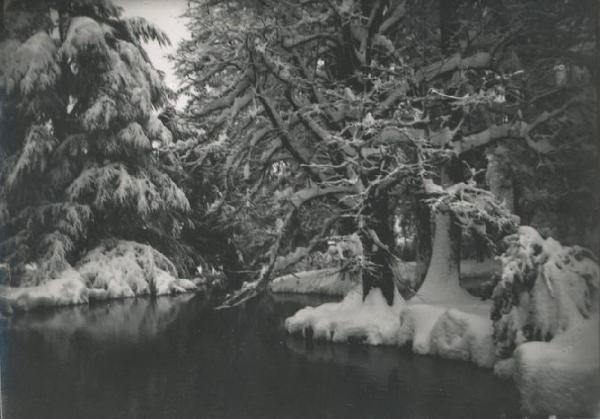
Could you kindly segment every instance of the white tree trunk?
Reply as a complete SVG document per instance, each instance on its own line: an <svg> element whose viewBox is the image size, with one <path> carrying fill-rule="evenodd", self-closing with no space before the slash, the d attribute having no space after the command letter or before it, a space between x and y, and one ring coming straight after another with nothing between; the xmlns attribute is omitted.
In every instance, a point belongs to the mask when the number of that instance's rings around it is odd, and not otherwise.
<svg viewBox="0 0 600 419"><path fill-rule="evenodd" d="M472 301L473 297L469 295L467 291L461 288L459 283L460 271L460 232L457 226L452 226L452 219L450 213L440 212L435 214L435 229L433 241L431 261L423 284L414 298L416 301L420 301L424 303L446 303L450 302L459 303L463 302L467 303Z"/></svg>

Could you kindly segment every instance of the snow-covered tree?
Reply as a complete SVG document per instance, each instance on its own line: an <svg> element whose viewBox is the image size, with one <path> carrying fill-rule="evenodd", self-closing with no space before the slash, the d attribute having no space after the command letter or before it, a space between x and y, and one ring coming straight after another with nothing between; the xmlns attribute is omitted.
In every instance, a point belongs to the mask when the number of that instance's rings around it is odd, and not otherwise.
<svg viewBox="0 0 600 419"><path fill-rule="evenodd" d="M595 93L589 88L594 69L588 59L594 48L585 40L594 27L584 4L560 1L527 3L453 2L456 6L448 9L447 2L380 1L366 2L348 0L323 3L303 2L288 4L267 1L191 2L192 40L181 45L177 61L190 100L186 112L187 120L205 133L203 139L184 151L190 165L200 165L215 148L226 151L215 209L236 201L250 206L266 198L282 213L259 283L262 287L272 273L292 264L316 248L330 233L359 231L364 248L363 275L364 294L373 286L381 287L389 301L392 297L391 267L394 257L393 219L400 211L416 220L418 277L425 278L432 249L432 231L443 226L455 231L449 243L453 248L464 233L470 233L483 248L493 249L495 240L514 229L516 221L508 215L513 209L530 221L533 217L524 210L531 196L523 180L524 172L545 186L541 190L563 189L554 176L537 176L535 170L580 173L567 178L567 186L579 182L586 190L597 172L590 158L581 166L573 156L595 156L593 116L590 111ZM289 238L302 223L298 221L301 214L311 219L305 208L320 206L319 227L301 246L290 246ZM584 213L589 217L598 200L591 192Z"/></svg>
<svg viewBox="0 0 600 419"><path fill-rule="evenodd" d="M172 142L171 134L157 116L159 107L166 103L168 91L163 83L163 77L151 64L141 45L143 41L169 42L164 33L142 18L122 18L120 9L108 1L19 0L9 2L4 6L2 39L0 43L0 124L2 128L0 190L1 255L26 282L34 282L57 275L75 261L83 251L96 245L103 238L114 237L151 243L165 250L179 235L190 207L187 197L163 169L153 148Z"/></svg>

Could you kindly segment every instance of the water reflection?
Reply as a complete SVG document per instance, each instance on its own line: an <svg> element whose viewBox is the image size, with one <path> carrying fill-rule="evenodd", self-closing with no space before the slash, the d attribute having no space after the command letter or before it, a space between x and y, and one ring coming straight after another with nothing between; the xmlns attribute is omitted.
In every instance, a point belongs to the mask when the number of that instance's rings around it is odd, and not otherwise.
<svg viewBox="0 0 600 419"><path fill-rule="evenodd" d="M323 344L307 345L301 340L286 336L283 330L283 320L301 306L322 303L322 299L278 296L255 301L235 310L212 311L208 302L199 297L184 296L177 298L144 299L16 316L4 322L1 335L5 416L11 418L323 418L508 417L516 416L517 406L512 387L495 379L490 372L461 363L416 356L396 349Z"/></svg>
<svg viewBox="0 0 600 419"><path fill-rule="evenodd" d="M70 337L76 334L81 334L94 341L107 343L111 342L137 342L154 338L175 320L181 307L193 297L189 294L171 297L128 299L99 304L76 306L69 308L59 308L55 310L33 312L8 318L9 327L21 334L34 331L50 339L57 337L63 346Z"/></svg>

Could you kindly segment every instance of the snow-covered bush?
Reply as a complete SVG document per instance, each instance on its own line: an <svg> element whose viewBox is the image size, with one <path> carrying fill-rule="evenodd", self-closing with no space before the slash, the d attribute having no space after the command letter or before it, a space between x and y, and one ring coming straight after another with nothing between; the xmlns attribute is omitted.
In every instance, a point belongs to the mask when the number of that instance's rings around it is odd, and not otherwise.
<svg viewBox="0 0 600 419"><path fill-rule="evenodd" d="M498 364L497 372L512 375L520 392L525 413L532 415L571 415L588 417L595 414L600 404L600 326L598 306L600 271L593 255L588 250L575 246L567 248L551 238L545 239L532 227L520 227L518 234L508 238L509 246L502 258L503 266L502 279L494 290L494 305L492 314L497 355L504 357L513 357Z"/></svg>
<svg viewBox="0 0 600 419"><path fill-rule="evenodd" d="M48 278L37 285L25 287L0 287L0 311L7 313L14 311L27 311L39 308L72 305L86 304L90 301L141 296L157 296L177 294L196 291L198 282L177 277L177 271L173 263L164 255L148 245L130 241L106 240L102 244L88 252L76 265L76 269L68 269L59 274L56 279Z"/></svg>
<svg viewBox="0 0 600 419"><path fill-rule="evenodd" d="M520 227L519 233L507 238L508 248L502 257L503 267L502 279L496 286L493 296L494 304L492 315L494 322L494 336L500 356L510 356L516 346L527 341L547 341L593 315L597 315L600 280L600 271L593 255L587 250L577 246L565 247L551 238L545 239L532 227Z"/></svg>
<svg viewBox="0 0 600 419"><path fill-rule="evenodd" d="M79 261L77 268L86 284L94 294L94 298L108 298L131 297L138 295L162 295L183 292L197 288L191 281L177 278L177 270L171 261L165 256L150 246L130 241L105 241L104 243L89 252Z"/></svg>

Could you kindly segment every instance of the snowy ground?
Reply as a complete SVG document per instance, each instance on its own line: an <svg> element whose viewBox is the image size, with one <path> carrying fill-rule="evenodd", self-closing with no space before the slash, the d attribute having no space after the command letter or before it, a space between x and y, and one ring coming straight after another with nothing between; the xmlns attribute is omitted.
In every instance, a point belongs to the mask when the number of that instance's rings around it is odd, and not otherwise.
<svg viewBox="0 0 600 419"><path fill-rule="evenodd" d="M48 280L37 286L27 287L0 287L0 310L5 313L15 311L27 311L39 308L82 304L86 304L90 301L153 295L170 295L195 291L198 285L189 279L177 278L177 272L172 263L162 254L149 246L129 241L119 241L111 243L106 243L88 252L73 269L66 270L59 278Z"/></svg>
<svg viewBox="0 0 600 419"><path fill-rule="evenodd" d="M312 294L343 297L356 287L360 282L356 275L342 274L338 268L328 268L315 270L303 271L282 276L275 279L270 283L270 290L275 293L287 293ZM501 270L500 262L490 259L479 261L466 259L461 261L460 272L460 281L467 289L480 289L492 280L492 276ZM403 284L396 284L400 287L414 282L416 262L399 262L395 268L398 279Z"/></svg>
<svg viewBox="0 0 600 419"><path fill-rule="evenodd" d="M490 304L472 298L472 302L461 301L453 302L440 300L434 304L426 304L414 298L407 302L397 293L392 306L388 305L378 289L373 289L363 301L360 286L352 291L340 303L329 303L316 307L308 307L299 311L293 316L287 319L285 325L288 332L294 334L301 334L306 338L326 340L337 342L356 342L374 345L411 345L415 353L438 355L445 358L471 361L481 366L492 367L495 359L492 335L492 323L489 319Z"/></svg>
<svg viewBox="0 0 600 419"><path fill-rule="evenodd" d="M270 283L270 290L275 293L289 293L312 294L335 296L345 296L350 291L358 286L359 282L357 277L352 275L342 273L337 269L323 269L319 270L309 271L289 274L275 279Z"/></svg>

